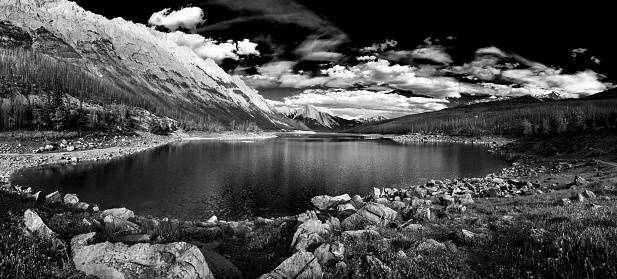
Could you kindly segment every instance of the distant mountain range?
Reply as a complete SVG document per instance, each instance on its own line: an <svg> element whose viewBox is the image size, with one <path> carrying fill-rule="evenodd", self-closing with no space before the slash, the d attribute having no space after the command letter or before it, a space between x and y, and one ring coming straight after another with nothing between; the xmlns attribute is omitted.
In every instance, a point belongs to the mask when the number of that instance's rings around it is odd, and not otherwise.
<svg viewBox="0 0 617 279"><path fill-rule="evenodd" d="M285 106L276 108L279 112L294 120L300 121L312 130L319 131L336 131L348 129L368 123L371 123L386 120L386 118L382 116L368 118L352 119L347 119L330 114L320 110L312 105L308 104L303 107L298 109Z"/></svg>

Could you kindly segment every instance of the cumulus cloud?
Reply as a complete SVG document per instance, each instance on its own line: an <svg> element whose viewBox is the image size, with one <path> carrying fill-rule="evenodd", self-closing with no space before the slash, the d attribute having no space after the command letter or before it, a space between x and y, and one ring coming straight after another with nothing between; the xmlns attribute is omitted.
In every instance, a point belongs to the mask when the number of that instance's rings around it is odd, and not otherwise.
<svg viewBox="0 0 617 279"><path fill-rule="evenodd" d="M198 34L188 34L178 31L166 34L176 43L181 46L186 46L192 49L200 58L205 59L209 58L214 60L216 63L220 63L225 59L239 60L239 55L246 55L250 54L259 55L259 52L255 49L256 45L245 38L243 41L235 42L229 40L224 42L220 42L211 38L206 38Z"/></svg>
<svg viewBox="0 0 617 279"><path fill-rule="evenodd" d="M386 40L382 43L378 43L371 45L371 46L360 49L360 52L364 53L368 53L381 52L388 48L393 47L394 47L399 43L395 40Z"/></svg>
<svg viewBox="0 0 617 279"><path fill-rule="evenodd" d="M549 69L539 72L528 69L512 69L510 70L503 71L502 75L505 77L511 78L524 84L533 86L546 91L556 91L570 94L574 96L581 94L591 94L606 90L607 86L599 80L600 76L596 73L590 70L581 71L574 74L561 74L561 70Z"/></svg>
<svg viewBox="0 0 617 279"><path fill-rule="evenodd" d="M594 56L593 55L590 59L593 63L594 61L594 63L599 65L601 61L600 59Z"/></svg>
<svg viewBox="0 0 617 279"><path fill-rule="evenodd" d="M411 114L443 109L447 107L448 100L416 97L406 97L386 91L377 92L364 90L349 90L337 89L321 90L309 89L293 96L284 98L282 102L271 102L272 106L279 107L286 106L296 108L300 108L307 104L310 104L339 116L347 118L360 118L382 116L389 118L393 118Z"/></svg>
<svg viewBox="0 0 617 279"><path fill-rule="evenodd" d="M366 55L364 56L360 56L356 58L359 61L369 61L376 60L377 58L376 56L372 55L368 56L370 55Z"/></svg>
<svg viewBox="0 0 617 279"><path fill-rule="evenodd" d="M202 9L198 7L187 7L177 11L172 11L168 8L158 12L153 13L149 19L148 22L150 25L161 26L165 27L171 31L175 31L181 27L185 28L194 32L197 26L203 24L205 21L204 17L204 13Z"/></svg>
<svg viewBox="0 0 617 279"><path fill-rule="evenodd" d="M424 59L429 60L443 64L449 64L453 62L450 56L440 47L427 47L423 48L416 49L411 52L412 57L418 59Z"/></svg>

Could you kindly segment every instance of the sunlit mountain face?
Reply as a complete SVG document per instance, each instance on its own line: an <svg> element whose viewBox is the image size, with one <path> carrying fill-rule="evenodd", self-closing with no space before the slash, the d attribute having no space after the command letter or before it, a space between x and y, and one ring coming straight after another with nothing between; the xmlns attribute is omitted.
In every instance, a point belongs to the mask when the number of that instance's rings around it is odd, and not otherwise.
<svg viewBox="0 0 617 279"><path fill-rule="evenodd" d="M120 17L149 25L159 30L169 32L177 43L192 48L203 59L212 58L227 72L238 76L267 99L275 107L297 107L312 105L326 109L335 116L354 119L384 116L388 118L433 111L468 103L514 98L527 95L543 98L580 98L612 88L617 84L615 72L617 61L613 43L602 32L602 26L610 26L607 6L580 4L572 7L543 7L519 4L506 7L478 5L418 4L406 8L395 2L354 1L344 5L332 5L322 1L255 0L160 1L133 1L141 9L118 9L125 4L119 1L100 3L89 1L76 1L86 8L109 17ZM198 18L187 11L198 8L204 13ZM176 22L195 23L182 26ZM157 21L152 21L153 15L157 15Z"/></svg>

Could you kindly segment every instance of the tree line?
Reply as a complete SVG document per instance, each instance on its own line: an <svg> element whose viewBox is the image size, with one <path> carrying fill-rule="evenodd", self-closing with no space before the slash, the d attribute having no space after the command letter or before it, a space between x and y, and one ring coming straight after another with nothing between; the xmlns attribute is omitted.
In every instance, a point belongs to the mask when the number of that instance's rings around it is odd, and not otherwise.
<svg viewBox="0 0 617 279"><path fill-rule="evenodd" d="M393 121L374 125L368 124L351 131L358 132L395 133L403 134L408 133L419 133L470 136L493 135L505 135L524 136L540 134L550 134L584 130L594 128L613 128L617 126L617 97L599 100L591 99L577 99L520 104L514 103L494 106L481 104L464 107L459 107L433 112L407 116Z"/></svg>

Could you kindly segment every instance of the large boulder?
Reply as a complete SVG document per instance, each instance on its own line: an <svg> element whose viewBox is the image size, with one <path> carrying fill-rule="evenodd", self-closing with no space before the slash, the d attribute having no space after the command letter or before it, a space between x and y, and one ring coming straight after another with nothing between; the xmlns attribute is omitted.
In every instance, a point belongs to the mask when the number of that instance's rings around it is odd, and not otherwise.
<svg viewBox="0 0 617 279"><path fill-rule="evenodd" d="M230 261L226 258L220 254L206 249L200 249L207 263L209 268L213 273L216 278L220 278L239 279L243 278L241 271Z"/></svg>
<svg viewBox="0 0 617 279"><path fill-rule="evenodd" d="M299 279L318 279L323 278L323 272L321 266L315 256L309 252L298 252L293 255L284 261L277 267L269 273L263 275L258 279L286 279L290 278Z"/></svg>
<svg viewBox="0 0 617 279"><path fill-rule="evenodd" d="M122 243L115 243L105 242L92 245L88 244L96 233L75 236L71 241L72 254L76 269L90 275L102 278L191 278L199 279L214 278L203 255L196 246L183 242L177 242L166 244L146 244L142 243L129 246Z"/></svg>
<svg viewBox="0 0 617 279"><path fill-rule="evenodd" d="M115 208L111 209L108 209L103 211L101 215L103 216L101 217L112 216L120 219L127 220L130 218L134 218L135 217L134 212L128 209L124 208Z"/></svg>
<svg viewBox="0 0 617 279"><path fill-rule="evenodd" d="M294 252L299 251L312 251L324 242L322 235L326 235L330 233L331 229L329 224L325 224L318 220L310 219L299 226L294 235L292 240L291 247Z"/></svg>
<svg viewBox="0 0 617 279"><path fill-rule="evenodd" d="M36 233L44 238L50 239L54 239L56 235L42 220L37 213L29 209L24 212L24 222L27 229L29 233Z"/></svg>
<svg viewBox="0 0 617 279"><path fill-rule="evenodd" d="M389 224L395 220L397 216L397 212L394 210L384 205L372 202L368 202L354 214L342 221L341 226L346 230L360 229L369 224L381 226L385 226Z"/></svg>
<svg viewBox="0 0 617 279"><path fill-rule="evenodd" d="M76 194L66 194L63 199L65 204L72 205L78 204L79 203L79 199Z"/></svg>
<svg viewBox="0 0 617 279"><path fill-rule="evenodd" d="M317 196L316 196L311 199L311 203L318 209L321 211L325 211L341 203L345 203L351 201L351 197L347 194L332 197L327 195Z"/></svg>

